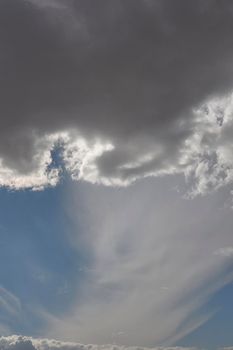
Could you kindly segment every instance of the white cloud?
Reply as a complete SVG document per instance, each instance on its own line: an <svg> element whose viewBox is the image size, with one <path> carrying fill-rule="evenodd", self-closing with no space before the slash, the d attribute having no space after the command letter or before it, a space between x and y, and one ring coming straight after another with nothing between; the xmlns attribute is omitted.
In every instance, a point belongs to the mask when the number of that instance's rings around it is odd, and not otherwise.
<svg viewBox="0 0 233 350"><path fill-rule="evenodd" d="M96 345L90 344L86 345L78 343L64 342L58 341L51 339L37 339L29 337L23 336L13 335L8 337L0 337L0 350L195 350L194 348L180 347L155 347L151 348L135 347L128 347L113 345Z"/></svg>
<svg viewBox="0 0 233 350"><path fill-rule="evenodd" d="M31 165L32 169L27 170L25 174L23 169L25 165L27 168L27 161L23 159L18 158L14 165L14 161L8 164L5 159L0 157L0 186L5 186L14 189L18 189L29 188L34 190L38 190L42 189L46 186L55 186L59 180L59 169L53 168L49 168L52 162L51 153L56 143L59 139L60 135L52 135L50 136L46 136L38 139L37 137L33 140L33 144L29 144L28 147L33 148L30 150L31 154ZM17 146L20 147L20 144ZM21 152L24 153L24 150Z"/></svg>
<svg viewBox="0 0 233 350"><path fill-rule="evenodd" d="M200 107L196 112L197 118L197 122L194 133L191 138L186 140L187 152L185 150L184 153L185 174L189 178L191 177L194 183L193 195L205 193L231 183L233 178L233 169L232 156L233 144L231 141L231 136L233 129L233 97L230 93L230 95L220 98L211 99Z"/></svg>

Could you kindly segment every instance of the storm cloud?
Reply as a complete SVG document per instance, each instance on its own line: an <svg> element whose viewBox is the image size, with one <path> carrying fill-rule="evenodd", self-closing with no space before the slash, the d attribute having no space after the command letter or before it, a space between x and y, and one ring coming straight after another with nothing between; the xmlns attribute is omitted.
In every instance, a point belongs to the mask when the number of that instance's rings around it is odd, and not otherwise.
<svg viewBox="0 0 233 350"><path fill-rule="evenodd" d="M0 185L16 188L42 188L48 185L55 185L59 180L60 168L53 166L51 152L59 144L65 167L74 179L82 179L95 183L110 185L125 185L145 176L182 173L192 180L193 193L202 193L232 181L231 140L233 119L232 108L233 70L232 66L233 50L233 5L231 1L200 0L194 2L182 0L173 1L127 0L102 0L95 3L89 0L42 0L1 0L0 5L1 78L0 87Z"/></svg>

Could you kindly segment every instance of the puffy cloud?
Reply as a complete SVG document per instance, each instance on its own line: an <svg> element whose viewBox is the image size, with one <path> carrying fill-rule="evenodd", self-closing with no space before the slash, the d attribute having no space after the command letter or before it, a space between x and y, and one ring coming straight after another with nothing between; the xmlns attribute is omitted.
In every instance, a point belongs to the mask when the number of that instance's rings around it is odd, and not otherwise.
<svg viewBox="0 0 233 350"><path fill-rule="evenodd" d="M8 337L0 337L0 349L3 350L148 350L191 350L195 350L194 348L180 347L158 347L150 348L132 347L128 347L113 345L96 345L90 344L86 345L78 343L64 342L48 339L34 339L30 337L13 335Z"/></svg>
<svg viewBox="0 0 233 350"><path fill-rule="evenodd" d="M231 96L225 97L233 88L232 58L233 54L231 34L233 29L233 4L229 1L204 1L198 0L194 2L165 0L155 2L143 0L134 1L102 0L95 6L91 0L66 1L60 0L3 0L0 4L1 41L0 126L0 185L16 188L42 188L47 185L55 185L59 179L59 170L52 166L51 151L58 141L63 148L64 165L74 178L110 185L126 185L140 177L178 173L183 173L192 179L193 187L192 194L202 193L232 181L231 142L232 127Z"/></svg>

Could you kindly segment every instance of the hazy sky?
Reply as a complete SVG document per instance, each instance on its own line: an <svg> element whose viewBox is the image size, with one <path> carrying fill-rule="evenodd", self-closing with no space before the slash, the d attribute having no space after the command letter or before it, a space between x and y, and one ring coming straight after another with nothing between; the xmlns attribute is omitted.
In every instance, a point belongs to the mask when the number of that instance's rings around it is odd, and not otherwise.
<svg viewBox="0 0 233 350"><path fill-rule="evenodd" d="M232 232L233 184L233 1L227 0L0 0L0 101L0 350L131 350L151 348L155 349L233 349L233 304L233 236Z"/></svg>

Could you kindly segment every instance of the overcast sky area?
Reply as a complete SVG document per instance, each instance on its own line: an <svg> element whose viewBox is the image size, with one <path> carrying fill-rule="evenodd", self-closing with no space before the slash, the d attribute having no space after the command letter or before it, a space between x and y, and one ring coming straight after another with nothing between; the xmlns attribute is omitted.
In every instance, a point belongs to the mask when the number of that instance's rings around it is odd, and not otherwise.
<svg viewBox="0 0 233 350"><path fill-rule="evenodd" d="M0 267L0 350L233 350L233 112L233 0L0 0Z"/></svg>

